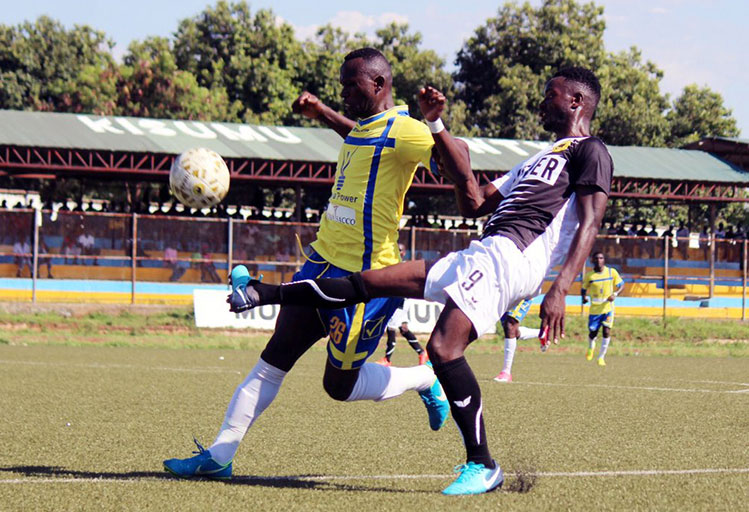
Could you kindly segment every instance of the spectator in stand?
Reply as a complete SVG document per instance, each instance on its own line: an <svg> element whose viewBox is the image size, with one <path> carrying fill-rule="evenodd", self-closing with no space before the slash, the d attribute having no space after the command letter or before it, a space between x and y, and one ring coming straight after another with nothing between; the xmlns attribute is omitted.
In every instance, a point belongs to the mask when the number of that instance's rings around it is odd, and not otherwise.
<svg viewBox="0 0 749 512"><path fill-rule="evenodd" d="M644 239L636 240L634 246L639 249L638 257L647 258L651 255L649 240L645 237L649 237L649 233L646 229L645 224L638 223L637 226L636 236Z"/></svg>
<svg viewBox="0 0 749 512"><path fill-rule="evenodd" d="M722 239L726 237L726 229L722 222L718 225L718 229L715 230L715 238L718 239Z"/></svg>
<svg viewBox="0 0 749 512"><path fill-rule="evenodd" d="M81 248L77 245L76 240L76 232L68 232L64 235L61 250L65 257L65 261L66 265L70 260L74 264L78 264L78 258L81 254Z"/></svg>
<svg viewBox="0 0 749 512"><path fill-rule="evenodd" d="M220 283L221 280L217 273L214 263L211 261L201 261L199 265L202 282L209 282ZM207 244L203 244L202 248L202 252L198 254L202 260L210 260L212 256L209 252L209 248Z"/></svg>
<svg viewBox="0 0 749 512"><path fill-rule="evenodd" d="M726 239L726 234L725 227L723 223L719 223L718 228L715 230L714 237L716 241L715 252L715 256L717 260L723 260L725 257L727 245L721 241Z"/></svg>
<svg viewBox="0 0 749 512"><path fill-rule="evenodd" d="M176 248L169 244L165 249L164 254L164 260L167 267L172 269L172 273L168 280L171 282L176 282L183 276L187 269L183 267L178 260L178 252Z"/></svg>
<svg viewBox="0 0 749 512"><path fill-rule="evenodd" d="M28 238L27 236L22 240L16 241L13 246L14 262L18 267L16 277L21 277L24 268L28 267L29 271L29 275L30 277L32 272L31 261L31 249Z"/></svg>
<svg viewBox="0 0 749 512"><path fill-rule="evenodd" d="M677 246L682 257L682 259L687 260L689 259L689 241L690 233L689 228L687 228L684 222L681 222L677 231L676 232L676 238Z"/></svg>
<svg viewBox="0 0 749 512"><path fill-rule="evenodd" d="M77 242L80 249L80 254L87 256L96 256L100 254L100 250L95 247L95 240L93 236L90 232L86 234L85 228L82 223L80 226L80 234L77 239ZM93 264L98 266L98 259L94 257Z"/></svg>
<svg viewBox="0 0 749 512"><path fill-rule="evenodd" d="M50 250L43 237L40 242L40 254L38 258L38 263L39 267L46 265L47 269L47 278L51 279L55 277L52 274L52 258Z"/></svg>

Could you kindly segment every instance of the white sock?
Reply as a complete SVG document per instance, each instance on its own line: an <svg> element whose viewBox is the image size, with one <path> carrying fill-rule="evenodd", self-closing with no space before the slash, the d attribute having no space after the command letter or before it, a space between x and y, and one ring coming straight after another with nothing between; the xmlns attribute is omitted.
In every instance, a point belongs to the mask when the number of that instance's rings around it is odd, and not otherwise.
<svg viewBox="0 0 749 512"><path fill-rule="evenodd" d="M596 338L589 338L589 349L592 350L595 348L595 344Z"/></svg>
<svg viewBox="0 0 749 512"><path fill-rule="evenodd" d="M235 392L227 409L223 423L213 444L209 449L212 458L221 465L228 464L233 458L246 432L254 422L271 403L275 398L287 373L259 359L258 362Z"/></svg>
<svg viewBox="0 0 749 512"><path fill-rule="evenodd" d="M502 372L511 373L511 370L513 362L517 344L517 338L504 338L504 364Z"/></svg>
<svg viewBox="0 0 749 512"><path fill-rule="evenodd" d="M605 355L607 351L610 341L610 337L606 338L602 338L602 341L598 357L599 359L604 358Z"/></svg>
<svg viewBox="0 0 749 512"><path fill-rule="evenodd" d="M525 340L529 339L538 338L539 332L539 328L531 328L520 325L518 328L519 330L518 340Z"/></svg>
<svg viewBox="0 0 749 512"><path fill-rule="evenodd" d="M358 378L350 395L346 401L372 400L377 401L386 400L400 395L409 390L423 391L428 389L435 381L434 371L427 365L422 365L404 368L396 367L387 367L372 363L365 363L360 369Z"/></svg>

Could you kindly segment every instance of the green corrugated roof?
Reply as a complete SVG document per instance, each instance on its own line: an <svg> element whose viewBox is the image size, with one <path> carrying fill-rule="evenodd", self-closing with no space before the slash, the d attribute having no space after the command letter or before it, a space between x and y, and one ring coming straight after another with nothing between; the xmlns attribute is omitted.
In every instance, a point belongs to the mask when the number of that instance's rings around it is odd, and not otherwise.
<svg viewBox="0 0 749 512"><path fill-rule="evenodd" d="M242 158L323 162L336 162L341 138L332 130L321 128L283 127L190 121L160 120L156 119L0 110L0 145L164 153L177 154L190 147L201 146L210 148L227 158ZM615 165L615 175L620 177L731 183L749 183L749 174L703 151L659 148L609 146ZM476 170L506 171L548 144L547 142L482 138L465 138L471 149L472 166Z"/></svg>

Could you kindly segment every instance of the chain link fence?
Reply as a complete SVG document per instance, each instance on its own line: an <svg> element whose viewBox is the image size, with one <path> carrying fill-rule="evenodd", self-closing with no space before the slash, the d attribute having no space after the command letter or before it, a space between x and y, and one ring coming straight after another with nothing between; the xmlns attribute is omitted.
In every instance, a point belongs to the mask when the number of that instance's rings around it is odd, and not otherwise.
<svg viewBox="0 0 749 512"><path fill-rule="evenodd" d="M303 248L315 238L318 224L274 221L136 214L34 210L0 210L0 278L33 278L32 301L39 280L51 279L131 282L131 302L136 302L136 283L226 283L229 269L239 263L247 265L253 274L263 274L266 283L288 282L304 262ZM665 316L668 298L702 301L717 297L741 297L742 319L745 315L747 241L719 239L706 235L692 234L684 237L599 235L594 248L603 252L608 264L618 269L626 282L625 296L662 297ZM399 241L406 249L406 259L435 259L465 247L479 235L476 230L407 227L400 230ZM570 293L580 292L578 284Z"/></svg>

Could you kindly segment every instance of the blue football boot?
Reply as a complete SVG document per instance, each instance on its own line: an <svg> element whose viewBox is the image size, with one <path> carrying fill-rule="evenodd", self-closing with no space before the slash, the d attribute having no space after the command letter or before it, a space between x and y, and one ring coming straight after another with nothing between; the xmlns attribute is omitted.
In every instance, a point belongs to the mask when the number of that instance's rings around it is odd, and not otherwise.
<svg viewBox="0 0 749 512"><path fill-rule="evenodd" d="M469 495L486 493L501 488L504 481L504 474L498 463L494 460L495 468L491 469L487 468L482 464L471 462L462 465L456 466L455 472L460 474L455 481L441 492L446 495Z"/></svg>
<svg viewBox="0 0 749 512"><path fill-rule="evenodd" d="M226 479L231 478L232 472L232 462L222 466L211 458L210 451L205 449L196 439L193 439L199 451L192 452L198 454L192 457L184 459L168 459L163 462L164 469L174 475L181 478L188 478L201 477L213 479Z"/></svg>
<svg viewBox="0 0 749 512"><path fill-rule="evenodd" d="M450 411L449 402L439 381L435 376L435 380L430 388L424 391L420 391L419 394L427 409L429 420L430 428L435 431L439 430L446 422ZM425 364L431 368L432 366L431 361Z"/></svg>
<svg viewBox="0 0 749 512"><path fill-rule="evenodd" d="M231 278L232 292L227 301L230 306L230 311L234 313L240 313L252 309L258 305L259 301L259 297L257 292L252 286L252 281L260 281L251 279L247 268L243 265L238 265L231 271Z"/></svg>

